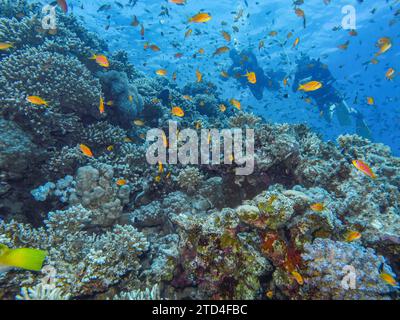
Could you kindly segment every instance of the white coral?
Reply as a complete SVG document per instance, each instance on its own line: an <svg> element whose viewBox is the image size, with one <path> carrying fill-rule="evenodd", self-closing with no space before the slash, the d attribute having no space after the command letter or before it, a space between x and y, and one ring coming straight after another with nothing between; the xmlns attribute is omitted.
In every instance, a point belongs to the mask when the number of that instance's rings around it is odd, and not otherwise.
<svg viewBox="0 0 400 320"><path fill-rule="evenodd" d="M31 288L22 287L19 295L16 296L16 300L69 300L72 295L64 293L61 288L53 288L41 283Z"/></svg>

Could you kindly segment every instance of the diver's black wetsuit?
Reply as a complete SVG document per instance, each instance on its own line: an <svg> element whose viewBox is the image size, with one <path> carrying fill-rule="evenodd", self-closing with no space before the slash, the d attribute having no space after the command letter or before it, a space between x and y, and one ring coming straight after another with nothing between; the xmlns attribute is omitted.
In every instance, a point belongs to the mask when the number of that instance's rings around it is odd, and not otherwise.
<svg viewBox="0 0 400 320"><path fill-rule="evenodd" d="M323 114L324 118L330 123L335 113L341 126L348 126L352 124L352 119L354 119L356 123L356 133L366 138L371 139L371 133L364 121L363 116L360 112L348 106L339 92L334 87L335 78L334 78L326 65L315 59L313 59L303 55L299 61L297 61L297 69L292 89L294 92L298 92L299 85L311 81L320 81L324 86L316 91L308 92L304 92L304 96L314 99L319 109Z"/></svg>
<svg viewBox="0 0 400 320"><path fill-rule="evenodd" d="M274 90L276 91L280 89L279 82L276 80L285 75L283 72L274 72L270 71L266 72L259 66L256 56L252 52L251 50L244 50L239 53L234 49L230 51L230 57L232 60L232 65L227 72L230 77L234 77L240 82L242 86L248 86L252 93L255 98L259 100L263 99L263 92L265 88L270 90ZM254 84L249 83L246 77L243 76L248 72L255 72L258 81Z"/></svg>

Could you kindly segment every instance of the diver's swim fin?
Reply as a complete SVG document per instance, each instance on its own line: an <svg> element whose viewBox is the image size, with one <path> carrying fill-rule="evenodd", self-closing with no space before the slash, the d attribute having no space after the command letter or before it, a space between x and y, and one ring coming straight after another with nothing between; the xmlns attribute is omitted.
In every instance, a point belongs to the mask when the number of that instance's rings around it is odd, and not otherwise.
<svg viewBox="0 0 400 320"><path fill-rule="evenodd" d="M339 122L341 126L349 126L352 124L352 120L351 120L349 108L344 100L342 103L337 104L336 107L336 114Z"/></svg>
<svg viewBox="0 0 400 320"><path fill-rule="evenodd" d="M372 140L372 134L370 130L363 119L359 118L357 118L356 123L356 131L357 135L369 140Z"/></svg>

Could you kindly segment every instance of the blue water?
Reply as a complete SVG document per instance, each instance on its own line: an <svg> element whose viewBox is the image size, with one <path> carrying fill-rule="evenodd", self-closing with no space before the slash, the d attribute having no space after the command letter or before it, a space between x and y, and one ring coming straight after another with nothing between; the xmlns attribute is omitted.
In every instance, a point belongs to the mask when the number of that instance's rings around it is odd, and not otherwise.
<svg viewBox="0 0 400 320"><path fill-rule="evenodd" d="M240 50L252 48L263 70L282 70L289 76L293 76L296 70L296 59L303 53L326 64L336 80L335 87L345 98L348 105L361 113L372 134L373 141L389 145L395 155L400 155L400 133L399 76L389 82L384 76L389 67L400 71L399 59L400 15L394 15L400 7L400 1L370 1L336 0L326 5L323 0L308 0L300 6L305 13L307 24L303 29L303 21L294 12L293 1L271 0L267 1L243 0L234 1L188 0L186 5L179 6L167 1L138 0L134 7L127 7L129 0L121 0L122 8L112 1L68 1L73 13L81 18L85 26L105 39L111 51L126 50L133 64L148 75L154 75L154 71L160 68L168 69L170 75L176 70L178 84L182 87L188 82L195 81L195 69L201 70L206 80L216 83L222 96L229 99L233 97L241 101L244 108L263 116L268 121L282 123L306 123L317 131L327 140L334 140L339 134L355 133L355 125L340 126L335 119L330 124L323 120L316 104L305 102L302 95L289 90L288 99L282 99L282 94L266 90L261 101L255 99L248 88L239 88L236 80L232 78L225 82L220 79L220 72L229 68L232 62L227 54L212 58L212 54L216 48L227 44L219 32L226 29L233 37L230 47ZM348 30L333 30L341 25L343 17L342 8L351 4L356 10L356 36L351 36ZM380 37L390 37L394 46L379 58L379 64L364 64L373 58L378 49L375 45ZM214 19L204 24L188 25L187 19L202 10L210 13ZM131 26L133 14L145 27L145 39L140 36L140 27ZM146 42L154 43L162 49L158 52L142 49ZM289 31L294 35L282 49L275 41L284 42ZM186 40L184 34L189 27L194 30L193 35ZM371 106L366 103L367 95L375 98L375 105ZM106 4L112 5L109 10L98 12L99 6ZM299 46L292 50L293 41L297 37L301 38ZM236 23L233 19L242 8L243 16ZM259 52L258 45L260 40L265 40L265 48ZM348 50L340 50L338 46L349 41ZM282 65L282 53L292 64ZM206 51L204 55L193 56L201 47ZM175 59L173 55L179 52L185 55L180 59ZM169 16L160 14L164 8L168 8ZM268 36L271 31L279 32L276 37ZM239 27L239 32L232 32L232 26ZM179 49L173 47L174 42L182 45ZM220 24L226 22L225 27Z"/></svg>

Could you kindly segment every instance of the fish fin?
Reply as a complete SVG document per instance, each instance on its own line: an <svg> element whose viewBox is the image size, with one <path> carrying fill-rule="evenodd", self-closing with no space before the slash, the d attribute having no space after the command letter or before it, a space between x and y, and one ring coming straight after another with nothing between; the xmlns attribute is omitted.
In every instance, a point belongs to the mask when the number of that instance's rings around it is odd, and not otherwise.
<svg viewBox="0 0 400 320"><path fill-rule="evenodd" d="M5 261L9 266L20 268L33 271L41 271L43 263L48 253L45 251L36 249L24 248L19 249L11 249L7 254Z"/></svg>

